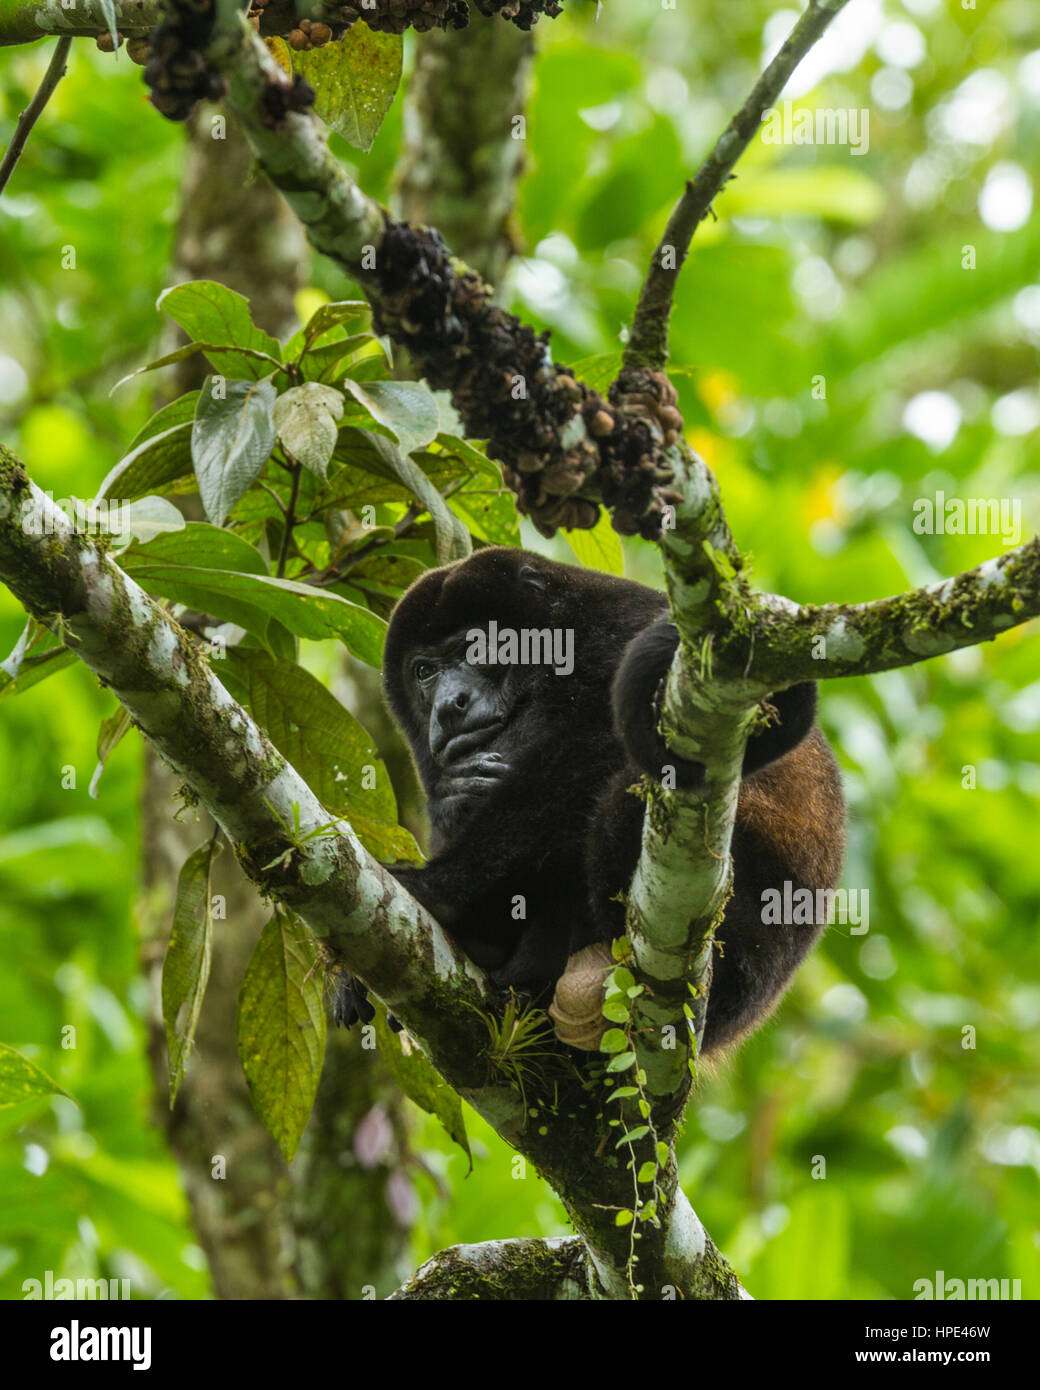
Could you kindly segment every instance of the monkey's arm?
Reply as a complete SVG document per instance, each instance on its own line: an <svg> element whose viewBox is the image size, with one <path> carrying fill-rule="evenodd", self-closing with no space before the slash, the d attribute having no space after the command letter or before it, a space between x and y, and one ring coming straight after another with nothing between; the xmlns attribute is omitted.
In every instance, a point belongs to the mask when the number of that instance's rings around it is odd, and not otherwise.
<svg viewBox="0 0 1040 1390"><path fill-rule="evenodd" d="M627 646L614 679L612 695L616 731L633 763L644 773L660 781L665 767L674 767L676 786L689 789L701 785L704 775L703 764L678 757L668 747L658 729L658 701L661 684L670 666L679 641L678 630L666 615L635 637ZM817 699L815 682L804 682L769 697L767 704L777 715L768 726L756 731L747 742L742 771L745 778L790 752L806 737L815 719Z"/></svg>

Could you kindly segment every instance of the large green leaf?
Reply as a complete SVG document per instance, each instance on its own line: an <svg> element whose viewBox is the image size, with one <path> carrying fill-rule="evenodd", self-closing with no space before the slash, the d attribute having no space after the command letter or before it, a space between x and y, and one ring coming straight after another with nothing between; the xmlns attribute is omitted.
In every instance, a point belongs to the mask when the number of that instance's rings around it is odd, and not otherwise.
<svg viewBox="0 0 1040 1390"><path fill-rule="evenodd" d="M245 539L231 531L205 523L189 522L178 532L164 534L146 543L137 543L120 557L120 565L130 574L141 565L169 564L237 571L246 574L267 575L268 568L261 554Z"/></svg>
<svg viewBox="0 0 1040 1390"><path fill-rule="evenodd" d="M277 398L272 413L272 419L280 441L289 455L323 481L338 438L338 421L342 418L345 406L343 393L330 386L314 382L307 382L288 390Z"/></svg>
<svg viewBox="0 0 1040 1390"><path fill-rule="evenodd" d="M241 295L214 281L200 280L175 286L160 295L156 306L177 322L195 343L226 344L231 352L225 357L210 345L206 349L206 354L218 374L259 379L271 373L271 364L259 359L246 359L234 348L246 348L268 355L277 365L281 360L281 347L277 340L253 325L248 300Z"/></svg>
<svg viewBox="0 0 1040 1390"><path fill-rule="evenodd" d="M146 440L164 432L176 424L189 423L193 420L198 396L198 389L184 393L157 410L141 428L131 441L127 450L127 456Z"/></svg>
<svg viewBox="0 0 1040 1390"><path fill-rule="evenodd" d="M164 488L174 481L192 472L192 421L188 420L171 425L157 434L149 435L127 453L107 474L97 493L98 499L111 497L121 500L130 500ZM193 409L198 393L192 393Z"/></svg>
<svg viewBox="0 0 1040 1390"><path fill-rule="evenodd" d="M370 381L363 384L351 379L344 379L341 384L370 415L377 422L391 431L400 445L401 453L408 454L430 443L440 430L440 414L435 396L423 383L404 381Z"/></svg>
<svg viewBox="0 0 1040 1390"><path fill-rule="evenodd" d="M212 923L210 876L216 840L215 836L188 856L179 873L171 932L162 969L162 1010L167 1040L171 1109L176 1098L194 1042L195 1032L210 972L212 949Z"/></svg>
<svg viewBox="0 0 1040 1390"><path fill-rule="evenodd" d="M286 356L289 361L289 349L294 347L299 351L309 351L321 336L343 326L354 318L371 315L371 306L364 300L343 300L324 303L313 313L305 326L296 333L287 345ZM362 333L340 340L343 344L352 343L371 337L371 333Z"/></svg>
<svg viewBox="0 0 1040 1390"><path fill-rule="evenodd" d="M810 1184L790 1202L790 1218L784 1230L768 1243L754 1265L748 1282L762 1297L822 1300L848 1298L849 1224L847 1195L832 1182L819 1181Z"/></svg>
<svg viewBox="0 0 1040 1390"><path fill-rule="evenodd" d="M291 53L293 68L305 77L316 92L315 112L334 130L356 148L368 152L399 87L402 64L402 36L372 31L366 25L356 24L341 40L312 51Z"/></svg>
<svg viewBox="0 0 1040 1390"><path fill-rule="evenodd" d="M290 913L279 911L268 922L246 970L238 1001L237 1040L239 1054L256 1110L289 1162L293 1157L311 1111L324 1057L326 1030L322 972L317 967L317 946L301 922Z"/></svg>
<svg viewBox="0 0 1040 1390"><path fill-rule="evenodd" d="M386 626L377 615L339 596L297 582L265 576L167 563L146 563L138 559L129 572L148 594L166 597L245 628L264 641L269 620L275 618L297 636L318 640L337 637L360 659L379 668Z"/></svg>
<svg viewBox="0 0 1040 1390"><path fill-rule="evenodd" d="M877 181L858 169L825 165L815 168L777 168L742 174L728 185L718 210L728 216L739 214L757 216L787 213L804 217L814 214L836 222L862 224L873 222L881 215L885 205L885 190Z"/></svg>
<svg viewBox="0 0 1040 1390"><path fill-rule="evenodd" d="M351 428L348 432L354 442L362 466L394 479L429 512L435 533L435 547L438 559L443 563L469 554L470 545L465 526L453 512L439 491L440 482L433 480L424 466L425 461L432 460L434 469L438 467L436 455L425 454L423 462L410 458L390 440L368 431ZM337 502L339 506L371 505L377 500L390 500L373 494L379 490L363 485L359 499L355 503ZM464 476L468 469L464 463L446 457L444 470L448 478ZM326 495L342 498L341 475L337 473L327 486ZM354 487L353 479L343 480L351 492ZM336 457L343 457L342 444L337 446Z"/></svg>
<svg viewBox="0 0 1040 1390"><path fill-rule="evenodd" d="M271 413L277 396L274 386L267 381L226 381L218 394L216 378L208 376L198 399L191 437L191 451L200 494L207 516L217 525L222 524L230 510L256 479L274 447L276 435Z"/></svg>
<svg viewBox="0 0 1040 1390"><path fill-rule="evenodd" d="M230 648L220 674L232 695L247 707L277 747L331 812L345 814L370 853L383 860L416 860L420 857L410 834L398 826L396 802L386 769L366 730L327 688L306 670L292 662L278 661L258 649Z"/></svg>
<svg viewBox="0 0 1040 1390"><path fill-rule="evenodd" d="M140 375L178 363L200 354L205 354L219 374L254 379L270 376L280 368L280 362L266 353L247 347L233 348L226 345L203 342L193 342L150 362L121 378L112 389L113 393L120 386Z"/></svg>

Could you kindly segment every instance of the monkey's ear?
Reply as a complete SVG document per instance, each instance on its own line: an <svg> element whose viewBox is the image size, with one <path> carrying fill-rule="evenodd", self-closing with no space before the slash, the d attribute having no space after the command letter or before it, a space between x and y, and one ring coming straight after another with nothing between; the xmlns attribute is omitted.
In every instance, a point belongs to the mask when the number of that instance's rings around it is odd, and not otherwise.
<svg viewBox="0 0 1040 1390"><path fill-rule="evenodd" d="M520 569L519 576L521 582L533 588L540 593L544 593L548 585L548 576L531 566L525 566Z"/></svg>

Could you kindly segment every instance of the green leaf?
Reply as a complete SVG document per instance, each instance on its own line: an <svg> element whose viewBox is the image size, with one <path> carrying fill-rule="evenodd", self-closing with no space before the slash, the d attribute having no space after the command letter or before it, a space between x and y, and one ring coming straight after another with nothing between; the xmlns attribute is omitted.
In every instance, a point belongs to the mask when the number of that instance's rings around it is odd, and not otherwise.
<svg viewBox="0 0 1040 1390"><path fill-rule="evenodd" d="M349 373L353 375L361 370L364 363L377 361L388 369L391 365L382 340L366 332L348 337L340 338L308 350L300 360L300 372L305 380L319 380L331 385ZM380 356L362 351L370 345L378 345Z"/></svg>
<svg viewBox="0 0 1040 1390"><path fill-rule="evenodd" d="M267 353L245 347L238 348L224 343L193 342L150 362L123 377L111 389L110 396L122 385L140 375L178 363L201 353L205 353L218 375L258 379L271 375L281 367L281 362ZM258 364L264 369L258 370Z"/></svg>
<svg viewBox="0 0 1040 1390"><path fill-rule="evenodd" d="M448 1135L465 1152L472 1170L472 1160L460 1098L444 1081L415 1043L404 1033L394 1034L381 1013L377 1013L375 1027L381 1056L403 1092L419 1107L439 1120Z"/></svg>
<svg viewBox="0 0 1040 1390"><path fill-rule="evenodd" d="M246 971L238 1001L237 1034L238 1051L256 1111L289 1162L293 1157L311 1111L324 1057L326 1029L322 974L317 968L317 948L301 922L290 913L279 911L267 923Z"/></svg>
<svg viewBox="0 0 1040 1390"><path fill-rule="evenodd" d="M298 345L298 351L305 352L323 335L359 316L371 314L371 307L366 300L329 301L319 306L307 323L290 341L286 349L286 360L291 360L290 348ZM343 339L336 346L346 348L348 344L358 345L373 335L366 332Z"/></svg>
<svg viewBox="0 0 1040 1390"><path fill-rule="evenodd" d="M272 413L272 420L280 441L291 456L323 481L338 438L338 422L344 414L344 400L342 392L330 386L308 381L283 393L275 402Z"/></svg>
<svg viewBox="0 0 1040 1390"><path fill-rule="evenodd" d="M760 1278L767 1298L830 1299L847 1298L851 1244L849 1199L842 1190L827 1182L814 1182L791 1201L789 1221L782 1231L767 1243L754 1263L754 1274L749 1273L757 1292Z"/></svg>
<svg viewBox="0 0 1040 1390"><path fill-rule="evenodd" d="M658 1170L657 1164L648 1160L641 1165L637 1175L637 1181L641 1184L652 1182L656 1177Z"/></svg>
<svg viewBox="0 0 1040 1390"><path fill-rule="evenodd" d="M618 1148L627 1143L634 1143L646 1136L649 1132L649 1125L640 1125L626 1132L616 1141L615 1148Z"/></svg>
<svg viewBox="0 0 1040 1390"><path fill-rule="evenodd" d="M616 1073L625 1071L631 1068L634 1064L636 1059L634 1051L625 1051L611 1058L605 1069L609 1073Z"/></svg>
<svg viewBox="0 0 1040 1390"><path fill-rule="evenodd" d="M271 415L277 392L270 382L230 381L223 383L223 398L214 397L215 378L207 377L199 397L191 436L191 451L203 506L210 520L221 526L232 507L258 477L275 444L275 430Z"/></svg>
<svg viewBox="0 0 1040 1390"><path fill-rule="evenodd" d="M607 1053L616 1053L628 1047L628 1040L624 1031L618 1028L606 1030L600 1042L600 1050Z"/></svg>
<svg viewBox="0 0 1040 1390"><path fill-rule="evenodd" d="M635 985L635 979L632 973L627 967L619 965L615 967L612 973L611 980L613 986L622 991L627 991Z"/></svg>
<svg viewBox="0 0 1040 1390"><path fill-rule="evenodd" d="M119 706L114 713L104 720L100 725L96 748L98 761L88 787L88 793L93 799L98 797L98 785L107 759L118 744L132 726L130 715L124 707Z"/></svg>
<svg viewBox="0 0 1040 1390"><path fill-rule="evenodd" d="M316 92L315 111L320 118L354 147L365 152L370 149L397 92L402 70L402 36L373 31L357 24L340 41L312 51L291 53L293 68L305 77Z"/></svg>
<svg viewBox="0 0 1040 1390"><path fill-rule="evenodd" d="M142 564L181 565L235 571L248 574L267 575L268 567L259 551L242 537L234 532L202 522L187 522L181 531L160 535L145 543L137 542L119 560L126 573L133 573Z"/></svg>
<svg viewBox="0 0 1040 1390"><path fill-rule="evenodd" d="M607 1020L617 1023L624 1023L630 1021L630 1012L626 1005L615 999L608 999L603 1006L602 1013Z"/></svg>
<svg viewBox="0 0 1040 1390"><path fill-rule="evenodd" d="M192 422L199 393L197 389L177 397L166 405L157 410L133 437L127 450L128 454L148 439L164 432L175 425Z"/></svg>
<svg viewBox="0 0 1040 1390"><path fill-rule="evenodd" d="M57 646L45 651L31 654L22 660L17 678L13 679L6 671L0 674L0 698L22 693L50 676L78 661L73 651L63 646Z"/></svg>
<svg viewBox="0 0 1040 1390"><path fill-rule="evenodd" d="M446 454L464 464L471 473L471 479L459 490L452 493L450 505L464 520L473 534L487 543L519 547L521 543L515 495L505 485L499 468L483 451L464 439L442 432L437 435L436 444Z"/></svg>
<svg viewBox="0 0 1040 1390"><path fill-rule="evenodd" d="M136 540L147 542L159 535L164 535L183 531L186 523L181 511L165 498L153 495L139 498L121 505L110 517L109 529L117 546L125 546Z"/></svg>
<svg viewBox="0 0 1040 1390"><path fill-rule="evenodd" d="M334 457L336 464L345 466L331 472L329 484L317 494L315 505L321 508L345 506L340 499L344 494L357 494L358 472L373 475L362 481L362 486L373 487L374 477L392 483L393 500L407 500L408 493L399 482L395 462L400 449L383 435L367 429L349 425L341 427ZM465 464L444 454L420 451L415 459L429 479L440 488L466 475ZM380 500L363 498L361 502Z"/></svg>
<svg viewBox="0 0 1040 1390"><path fill-rule="evenodd" d="M368 589L374 587L390 596L396 597L425 572L426 567L418 560L410 556L392 552L388 547L374 552L351 566L348 577L349 582Z"/></svg>
<svg viewBox="0 0 1040 1390"><path fill-rule="evenodd" d="M248 302L243 296L214 281L199 280L178 285L160 294L157 306L177 322L194 342L209 344L205 352L218 375L258 379L269 374L272 362L276 365L281 362L281 348L277 340L253 325ZM265 355L271 362L245 357L234 349L246 348ZM229 344L228 355L224 356L211 345Z"/></svg>
<svg viewBox="0 0 1040 1390"><path fill-rule="evenodd" d="M402 453L409 454L433 441L439 431L440 419L437 402L431 391L422 382L374 381L362 383L346 378L341 384L370 415L375 421L391 431L400 444Z"/></svg>
<svg viewBox="0 0 1040 1390"><path fill-rule="evenodd" d="M615 1216L615 1225L618 1227L625 1227L632 1223L635 1214L630 1210L624 1209L617 1212Z"/></svg>
<svg viewBox="0 0 1040 1390"><path fill-rule="evenodd" d="M114 495L121 500L129 500L162 488L192 472L191 440L192 434L192 420L172 425L158 434L146 437L113 466L98 489L98 500ZM193 411L198 393L191 393Z"/></svg>
<svg viewBox="0 0 1040 1390"><path fill-rule="evenodd" d="M656 1148L658 1164L662 1169L666 1167L669 1159L669 1148L667 1144L662 1141L658 1141Z"/></svg>
<svg viewBox="0 0 1040 1390"><path fill-rule="evenodd" d="M162 1010L167 1040L171 1109L175 1101L194 1042L195 1032L210 972L212 949L212 923L210 881L212 861L217 840L215 836L190 854L182 866L178 879L171 932L164 959L162 974Z"/></svg>
<svg viewBox="0 0 1040 1390"><path fill-rule="evenodd" d="M616 1088L608 1098L608 1102L628 1098L638 1094L638 1088L634 1086L626 1086Z"/></svg>
<svg viewBox="0 0 1040 1390"><path fill-rule="evenodd" d="M39 1067L6 1044L0 1042L0 1109L39 1097L54 1094L71 1097Z"/></svg>
<svg viewBox="0 0 1040 1390"><path fill-rule="evenodd" d="M168 597L187 606L242 626L264 642L269 619L275 618L297 636L318 640L337 637L359 658L378 669L387 625L376 614L338 595L300 583L266 576L162 563L138 563L132 567L133 577L149 595Z"/></svg>
<svg viewBox="0 0 1040 1390"><path fill-rule="evenodd" d="M592 389L598 391L601 395L606 396L609 388L620 372L623 360L623 354L621 350L592 355L575 362L571 368L576 380L583 382Z"/></svg>
<svg viewBox="0 0 1040 1390"><path fill-rule="evenodd" d="M420 860L420 856L411 836L397 824L397 806L390 779L367 731L321 682L296 663L275 660L260 650L237 647L228 649L227 659L220 664L220 676L235 699L246 706L282 754L304 778L329 812L346 816L368 850L381 860Z"/></svg>
<svg viewBox="0 0 1040 1390"><path fill-rule="evenodd" d="M435 530L435 548L438 559L441 563L468 555L470 548L469 538L465 527L452 511L419 462L406 456L403 449L382 437L367 431L353 430L352 435L366 435L370 461L374 462L373 455L378 458L383 469L398 480L428 511ZM331 488L335 488L338 478L332 480Z"/></svg>

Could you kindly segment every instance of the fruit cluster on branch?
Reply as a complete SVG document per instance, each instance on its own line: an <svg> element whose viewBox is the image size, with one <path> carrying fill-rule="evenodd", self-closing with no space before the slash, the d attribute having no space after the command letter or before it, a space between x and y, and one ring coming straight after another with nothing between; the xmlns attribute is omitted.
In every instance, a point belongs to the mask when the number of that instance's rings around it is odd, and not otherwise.
<svg viewBox="0 0 1040 1390"><path fill-rule="evenodd" d="M569 367L552 361L548 332L539 333L490 301L490 290L475 272L454 262L437 232L387 219L375 270L362 275L375 305L375 327L406 347L417 368L434 389L448 389L470 437L488 440L487 455L503 463L505 480L516 493L519 507L546 536L561 528L591 528L598 521L600 501L612 509L614 527L624 534L658 537L666 507L680 499L667 486L673 475L665 453L682 431L674 390L663 373L627 371L612 388L609 400L574 377Z"/></svg>

